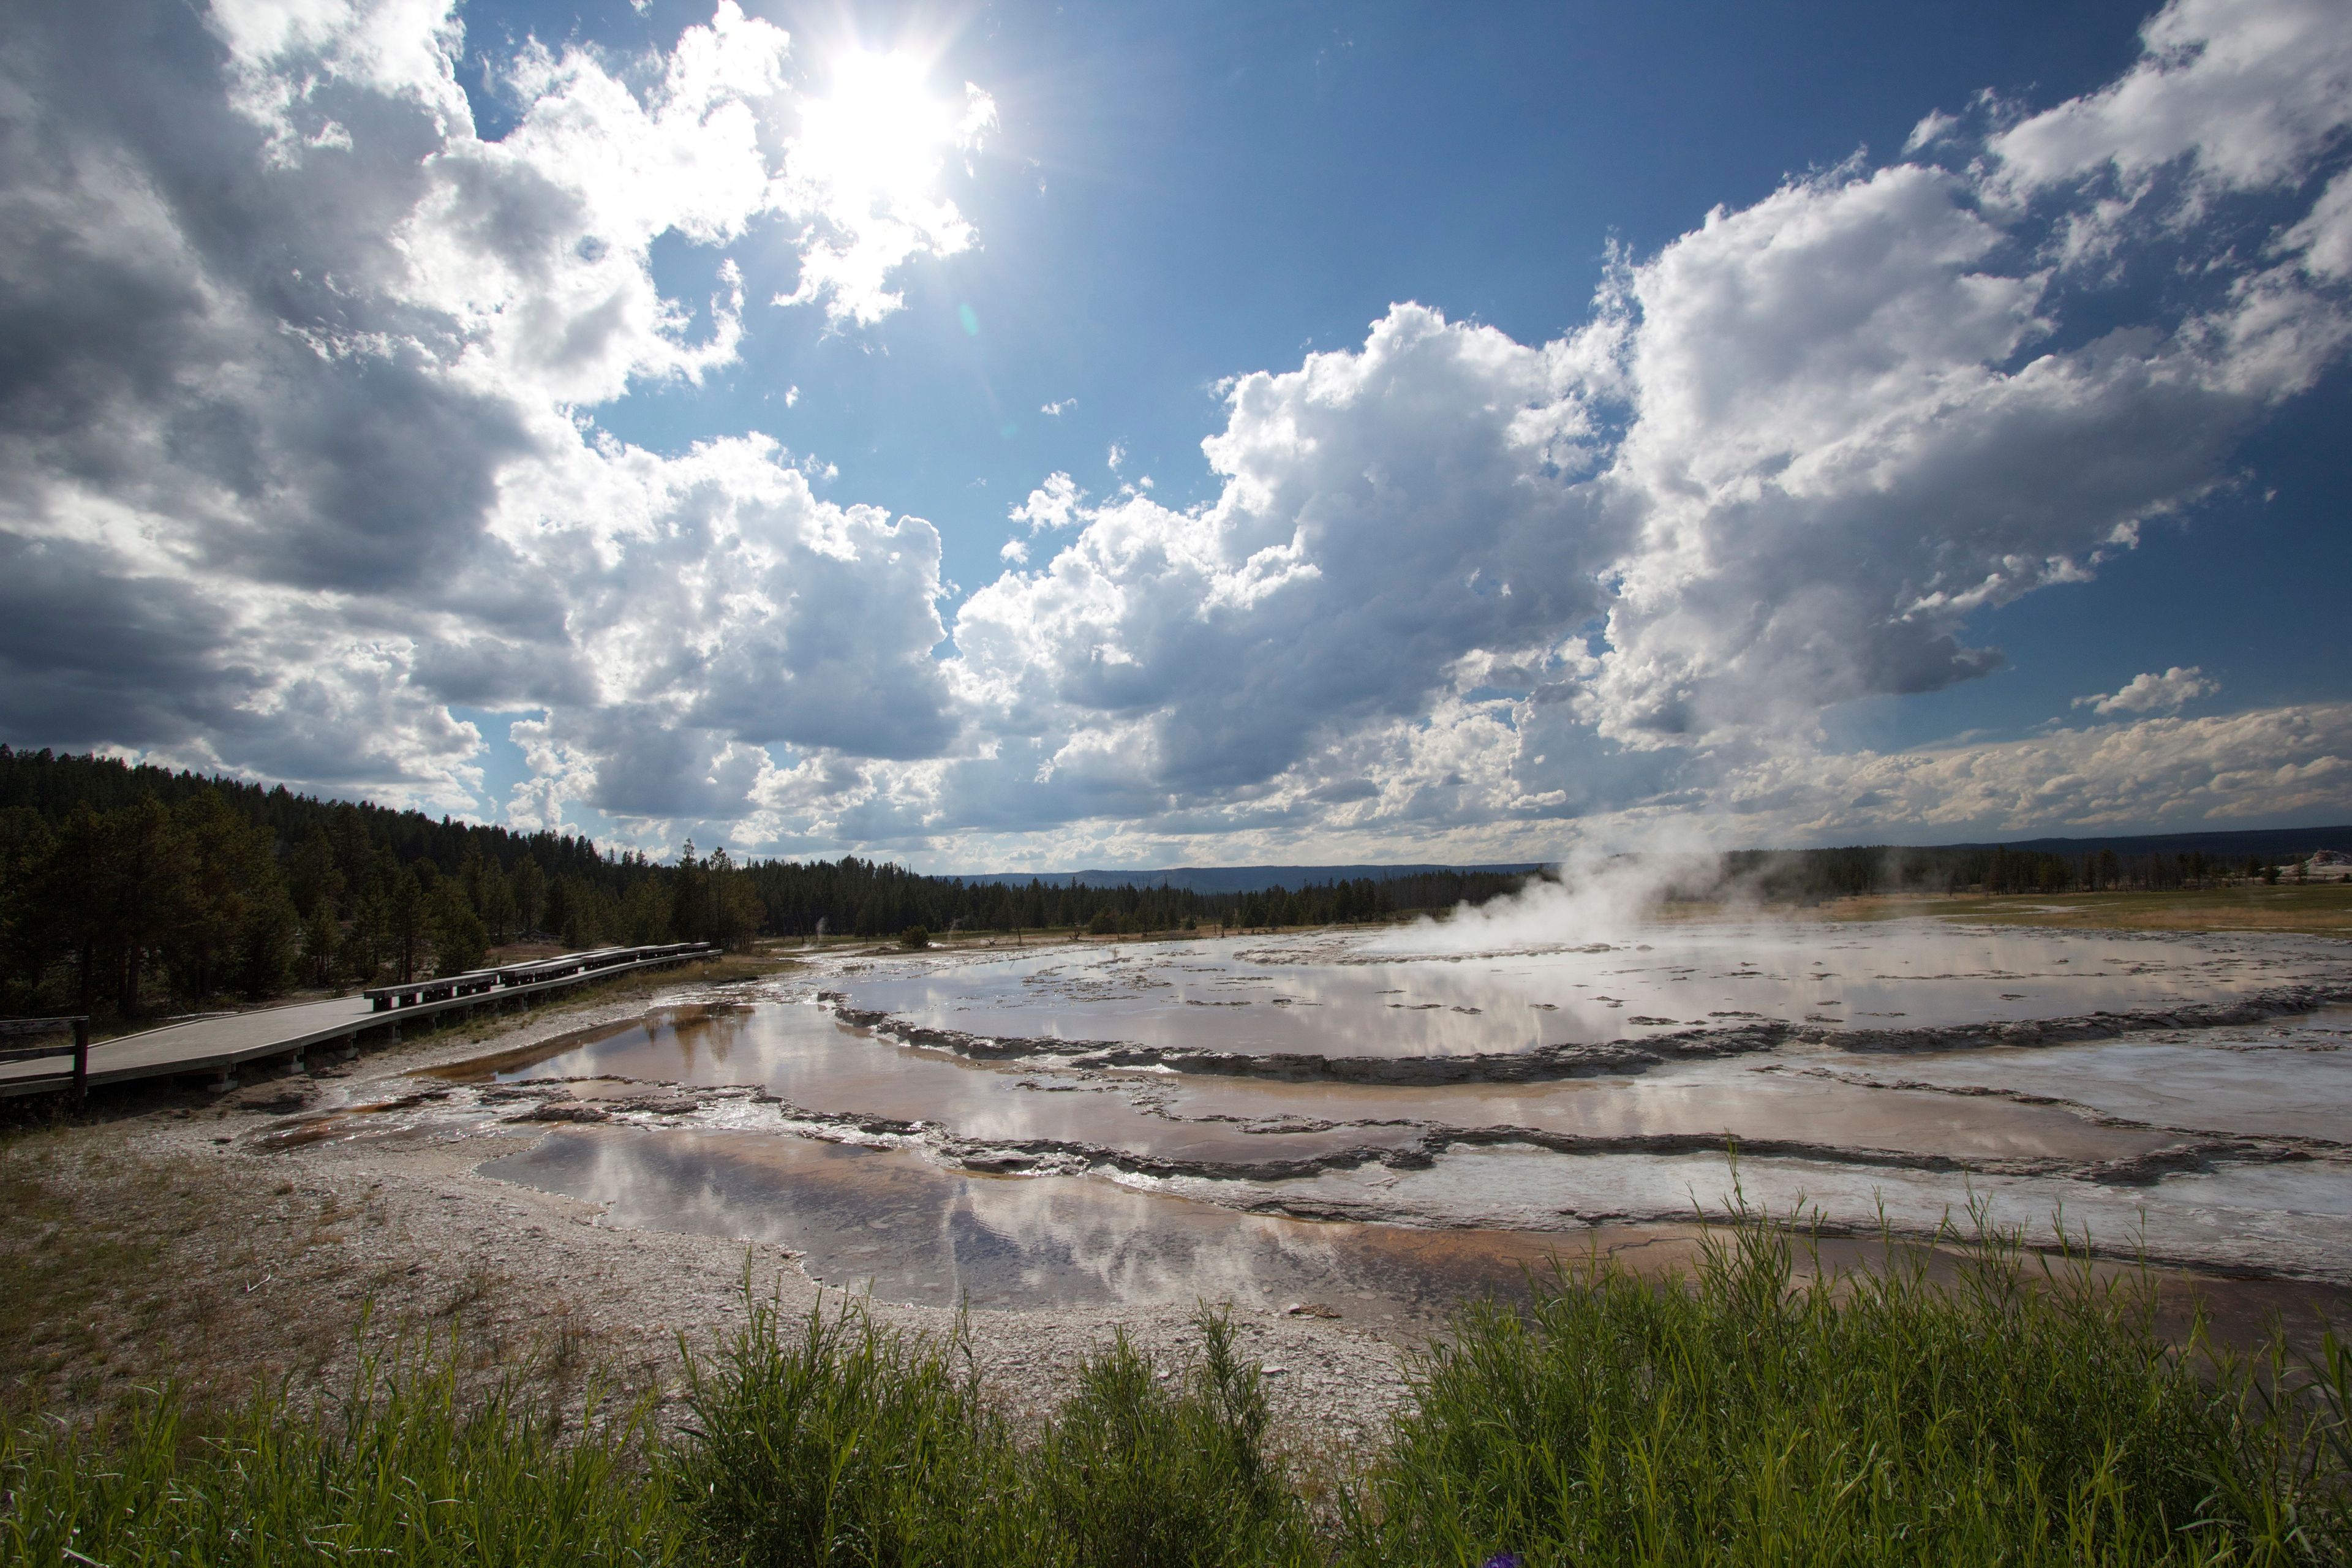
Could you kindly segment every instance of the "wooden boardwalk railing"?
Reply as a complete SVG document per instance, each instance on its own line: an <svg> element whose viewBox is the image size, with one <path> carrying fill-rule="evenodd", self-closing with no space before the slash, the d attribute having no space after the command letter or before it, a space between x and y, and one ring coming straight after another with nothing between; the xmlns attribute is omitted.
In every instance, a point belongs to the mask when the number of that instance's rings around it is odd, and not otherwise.
<svg viewBox="0 0 2352 1568"><path fill-rule="evenodd" d="M709 951L709 944L687 942L653 946L604 948L496 968L370 988L362 992L377 1013L459 997L482 995L502 989L523 987L618 966L635 966L697 956Z"/></svg>
<svg viewBox="0 0 2352 1568"><path fill-rule="evenodd" d="M70 1042L26 1047L0 1048L0 1064L48 1059L70 1054L72 1060L69 1086L77 1100L86 1096L89 1044L89 1019L87 1014L47 1018L0 1019L0 1039L70 1033Z"/></svg>
<svg viewBox="0 0 2352 1568"><path fill-rule="evenodd" d="M58 1046L18 1051L0 1049L0 1096L71 1089L79 1094L89 1085L158 1076L212 1071L226 1083L238 1065L261 1059L289 1057L298 1068L311 1047L329 1047L353 1055L361 1034L383 1028L396 1040L403 1024L427 1016L483 1006L522 1005L538 996L615 974L719 956L715 943L675 943L652 946L603 949L488 970L370 989L357 995L179 1022L89 1045L85 1019L0 1020L0 1036L78 1027L77 1047ZM75 1058L70 1072L44 1068L71 1048Z"/></svg>

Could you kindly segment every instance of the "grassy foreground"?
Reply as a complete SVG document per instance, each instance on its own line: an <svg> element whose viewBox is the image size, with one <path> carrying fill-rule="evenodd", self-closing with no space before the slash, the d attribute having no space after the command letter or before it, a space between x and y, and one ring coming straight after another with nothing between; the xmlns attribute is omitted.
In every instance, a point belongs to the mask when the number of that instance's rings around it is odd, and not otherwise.
<svg viewBox="0 0 2352 1568"><path fill-rule="evenodd" d="M1042 1428L1016 1430L994 1407L958 1344L898 1337L855 1315L789 1325L765 1310L688 1374L683 1422L664 1432L646 1406L557 1411L512 1394L468 1405L439 1363L371 1365L341 1406L305 1415L281 1399L203 1424L165 1394L97 1428L74 1433L30 1421L0 1438L0 1562L36 1563L184 1563L1278 1564L2330 1563L2347 1554L2347 1356L2332 1338L2310 1365L2168 1346L2154 1331L2149 1292L1985 1242L1951 1286L1906 1265L1800 1287L1787 1232L1754 1225L1719 1235L1695 1279L1648 1283L1601 1263L1555 1280L1526 1311L1476 1308L1416 1367L1414 1396L1380 1458L1336 1489L1316 1489L1270 1446L1266 1396L1219 1317L1202 1315L1202 1352L1180 1377L1117 1342L1097 1356Z"/></svg>

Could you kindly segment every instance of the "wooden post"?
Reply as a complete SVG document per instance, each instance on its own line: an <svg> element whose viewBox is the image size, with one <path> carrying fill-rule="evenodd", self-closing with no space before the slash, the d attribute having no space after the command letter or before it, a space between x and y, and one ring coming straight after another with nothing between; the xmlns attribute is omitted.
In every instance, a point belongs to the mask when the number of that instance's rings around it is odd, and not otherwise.
<svg viewBox="0 0 2352 1568"><path fill-rule="evenodd" d="M73 1095L78 1104L86 1099L89 1042L89 1028L88 1016L77 1016L73 1021Z"/></svg>

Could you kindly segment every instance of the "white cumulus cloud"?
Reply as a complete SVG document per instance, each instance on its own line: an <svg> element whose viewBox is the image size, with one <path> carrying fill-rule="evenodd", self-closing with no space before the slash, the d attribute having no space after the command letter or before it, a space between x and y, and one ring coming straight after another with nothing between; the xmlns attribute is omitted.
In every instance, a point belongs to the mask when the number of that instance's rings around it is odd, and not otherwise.
<svg viewBox="0 0 2352 1568"><path fill-rule="evenodd" d="M2094 694L2074 699L2074 707L2090 706L2099 715L2130 712L2169 711L2220 690L2219 682L2204 678L2200 668L2174 666L2160 673L2142 672L2113 694Z"/></svg>
<svg viewBox="0 0 2352 1568"><path fill-rule="evenodd" d="M888 284L895 271L917 256L950 256L971 246L974 229L936 185L951 153L974 151L997 121L993 99L967 82L960 104L932 90L921 61L907 56L852 53L836 59L829 92L800 100L800 127L787 152L785 170L775 189L778 206L800 221L801 276L794 290L777 299L786 304L820 302L835 323L871 324L900 308L904 298Z"/></svg>
<svg viewBox="0 0 2352 1568"><path fill-rule="evenodd" d="M0 375L0 554L10 562L0 718L11 731L449 810L480 809L482 737L450 705L545 709L543 753L591 797L646 816L740 809L772 745L893 756L937 752L957 730L938 662L938 539L928 523L815 500L789 454L754 436L664 459L598 434L580 412L649 382L698 377L736 356L744 278L728 249L759 225L806 224L809 246L835 258L865 243L823 216L827 165L795 156L786 35L724 0L665 56L633 63L526 43L501 67L517 121L502 140L480 140L453 74L463 32L451 5L406 0L222 0L208 12L97 0L26 19L0 64L0 309L25 349ZM669 298L652 280L650 248L671 236L706 260L709 286L698 299ZM924 250L860 251L866 284ZM819 290L862 320L875 304L845 284ZM950 130L969 140L987 116L974 102Z"/></svg>
<svg viewBox="0 0 2352 1568"><path fill-rule="evenodd" d="M1565 831L1685 820L1753 837L2243 820L2352 804L2346 714L2333 706L2189 719L2166 715L2217 688L2192 667L2084 700L2108 722L2016 742L1834 756L1820 742L1827 708L1969 681L1999 665L1982 612L2097 572L2144 527L2234 484L2240 439L2340 360L2352 332L2352 173L2345 165L2352 16L2325 0L2173 0L2147 25L2143 56L2106 89L2035 111L1996 102L1928 118L1900 162L1811 172L1643 255L1619 254L1585 323L1541 343L1400 301L1351 346L1232 377L1199 501L1163 505L1142 479L1098 497L1055 470L1010 510L1003 573L953 610L933 523L812 491L823 461L750 433L654 454L598 427L605 404L738 363L751 293L817 307L842 331L896 310L903 268L975 242L939 181L993 125L986 92L940 90L911 58L862 56L806 88L786 33L723 0L666 54L630 62L525 42L498 64L514 128L483 140L454 77L464 26L439 0L220 0L210 9L91 0L17 17L0 68L0 726L52 744L100 745L450 810L480 808L484 739L455 709L510 712L533 774L506 810L544 826L580 801L649 835L688 822L778 849L971 844L973 852L1226 858L1301 846L1512 858Z"/></svg>
<svg viewBox="0 0 2352 1568"><path fill-rule="evenodd" d="M1839 756L1788 754L1743 768L1724 785L1724 798L1752 825L1789 839L1854 837L1873 833L1952 838L2035 831L2130 829L2135 826L2221 826L2317 809L2340 809L2352 787L2352 705L2326 704L2192 719L2152 718L2002 742Z"/></svg>
<svg viewBox="0 0 2352 1568"><path fill-rule="evenodd" d="M2153 172L2181 159L2192 162L2195 179L2228 189L2268 185L2294 178L2352 118L2352 32L2335 0L2171 0L2142 27L2142 58L2113 85L2024 119L1994 137L1990 148L2017 178L2040 186L2112 171L2129 188L2139 189Z"/></svg>

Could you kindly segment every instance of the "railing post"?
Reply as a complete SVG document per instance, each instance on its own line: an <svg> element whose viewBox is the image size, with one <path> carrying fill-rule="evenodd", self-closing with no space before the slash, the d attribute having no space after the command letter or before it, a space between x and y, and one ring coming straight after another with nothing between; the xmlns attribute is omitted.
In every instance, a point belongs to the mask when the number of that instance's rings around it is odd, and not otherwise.
<svg viewBox="0 0 2352 1568"><path fill-rule="evenodd" d="M89 1025L87 1016L77 1016L73 1022L73 1074L72 1089L77 1104L86 1100L89 1041Z"/></svg>

